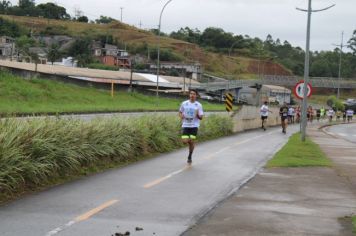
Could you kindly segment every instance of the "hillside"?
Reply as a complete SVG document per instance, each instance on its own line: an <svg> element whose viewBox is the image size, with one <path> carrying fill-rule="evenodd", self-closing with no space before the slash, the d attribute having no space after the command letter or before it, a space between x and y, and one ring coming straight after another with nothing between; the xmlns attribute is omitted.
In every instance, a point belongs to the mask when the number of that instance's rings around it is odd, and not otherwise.
<svg viewBox="0 0 356 236"><path fill-rule="evenodd" d="M127 45L130 48L137 48L147 46L151 48L157 47L157 38L153 33L130 26L116 21L109 24L96 24L76 22L72 21L56 20L32 17L0 15L3 18L15 22L21 26L31 30L34 35L66 35L74 37L83 36L97 37L101 35L112 35L117 41ZM170 49L181 58L183 62L198 62L202 64L206 72L219 76L237 79L238 78L254 78L258 72L257 68L260 63L260 73L271 74L277 74L290 75L291 73L279 64L275 64L271 62L265 63L258 62L258 60L244 57L231 57L221 54L209 52L194 44L183 41L177 40L167 37L161 37L161 47L164 49Z"/></svg>
<svg viewBox="0 0 356 236"><path fill-rule="evenodd" d="M116 92L114 98L111 98L109 91L92 88L86 88L70 84L48 80L34 79L26 80L3 71L0 71L0 115L14 114L55 113L78 113L89 112L87 113L102 112L133 111L151 111L156 109L156 101L155 96L148 96L136 93L131 94L124 91ZM163 97L159 99L157 110L169 110L176 111L183 99L171 99ZM224 104L211 104L203 102L205 110L225 110Z"/></svg>

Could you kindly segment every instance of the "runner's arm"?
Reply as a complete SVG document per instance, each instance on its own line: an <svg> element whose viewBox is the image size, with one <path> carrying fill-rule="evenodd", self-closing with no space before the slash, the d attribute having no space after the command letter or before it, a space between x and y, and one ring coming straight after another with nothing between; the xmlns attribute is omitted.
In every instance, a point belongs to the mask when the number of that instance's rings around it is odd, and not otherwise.
<svg viewBox="0 0 356 236"><path fill-rule="evenodd" d="M198 110L197 115L196 117L200 120L202 120L204 115L204 113L202 107L203 106L199 106Z"/></svg>
<svg viewBox="0 0 356 236"><path fill-rule="evenodd" d="M179 116L182 121L184 118L184 109L183 104L182 104L179 110Z"/></svg>

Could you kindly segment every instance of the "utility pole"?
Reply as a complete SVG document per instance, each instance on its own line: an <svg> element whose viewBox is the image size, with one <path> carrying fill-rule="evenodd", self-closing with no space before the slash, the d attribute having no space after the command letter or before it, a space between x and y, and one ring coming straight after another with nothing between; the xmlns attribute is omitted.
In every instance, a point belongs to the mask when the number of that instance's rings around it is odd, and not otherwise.
<svg viewBox="0 0 356 236"><path fill-rule="evenodd" d="M303 101L302 108L302 112L301 133L301 139L304 143L306 138L307 114L307 107L308 105L307 100L309 77L309 64L310 42L310 38L311 18L312 12L318 12L327 10L336 5L334 4L326 8L318 10L312 10L312 0L308 0L308 8L307 10L298 8L295 8L300 11L307 12L308 14L307 23L306 44L305 60L304 73Z"/></svg>
<svg viewBox="0 0 356 236"><path fill-rule="evenodd" d="M121 7L120 6L121 14L121 22L123 22L123 9L125 8Z"/></svg>

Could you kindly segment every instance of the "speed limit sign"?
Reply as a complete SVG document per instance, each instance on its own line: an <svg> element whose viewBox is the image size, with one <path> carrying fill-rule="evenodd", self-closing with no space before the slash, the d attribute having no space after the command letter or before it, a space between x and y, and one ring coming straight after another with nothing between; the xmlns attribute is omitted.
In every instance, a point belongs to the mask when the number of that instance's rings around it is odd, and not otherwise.
<svg viewBox="0 0 356 236"><path fill-rule="evenodd" d="M294 93L297 98L299 99L303 99L304 95L304 81L301 81L297 83L294 89ZM312 87L310 83L308 83L307 86L307 97L310 97L312 94Z"/></svg>

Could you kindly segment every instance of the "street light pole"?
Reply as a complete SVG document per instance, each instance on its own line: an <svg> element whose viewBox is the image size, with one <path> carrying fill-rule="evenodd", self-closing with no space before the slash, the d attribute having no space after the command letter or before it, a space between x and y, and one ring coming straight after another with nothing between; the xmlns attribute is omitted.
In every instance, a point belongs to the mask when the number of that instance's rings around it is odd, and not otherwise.
<svg viewBox="0 0 356 236"><path fill-rule="evenodd" d="M348 46L348 44L346 45L344 45L343 40L344 36L344 32L342 31L341 39L341 43L340 45L334 44L332 45L339 47L340 49L339 62L338 79L337 95L337 99L341 98L340 97L340 84L342 68L342 60L343 48L344 46Z"/></svg>
<svg viewBox="0 0 356 236"><path fill-rule="evenodd" d="M121 12L121 16L120 19L121 17L121 22L123 22L123 9L125 8L121 7L120 8Z"/></svg>
<svg viewBox="0 0 356 236"><path fill-rule="evenodd" d="M337 99L339 99L340 95L340 86L341 72L342 56L343 50L342 52L343 48L343 42L344 32L342 32L342 37L340 47L340 51L339 64L338 79L338 84L337 95Z"/></svg>
<svg viewBox="0 0 356 236"><path fill-rule="evenodd" d="M311 18L312 12L318 12L327 10L334 6L335 6L335 4L323 9L317 10L312 10L312 0L308 0L308 8L307 10L298 8L296 8L297 10L307 12L308 14L307 24L306 45L305 59L304 76L303 98L302 108L302 112L301 133L301 140L304 142L306 138L307 116L307 108L308 104L307 99L308 90L309 76L309 64L310 41L310 36Z"/></svg>
<svg viewBox="0 0 356 236"><path fill-rule="evenodd" d="M156 90L157 104L158 106L159 90L159 83L160 65L160 35L161 27L162 15L166 6L173 0L170 0L166 2L161 11L159 19L158 32L158 38L157 55L157 77Z"/></svg>

